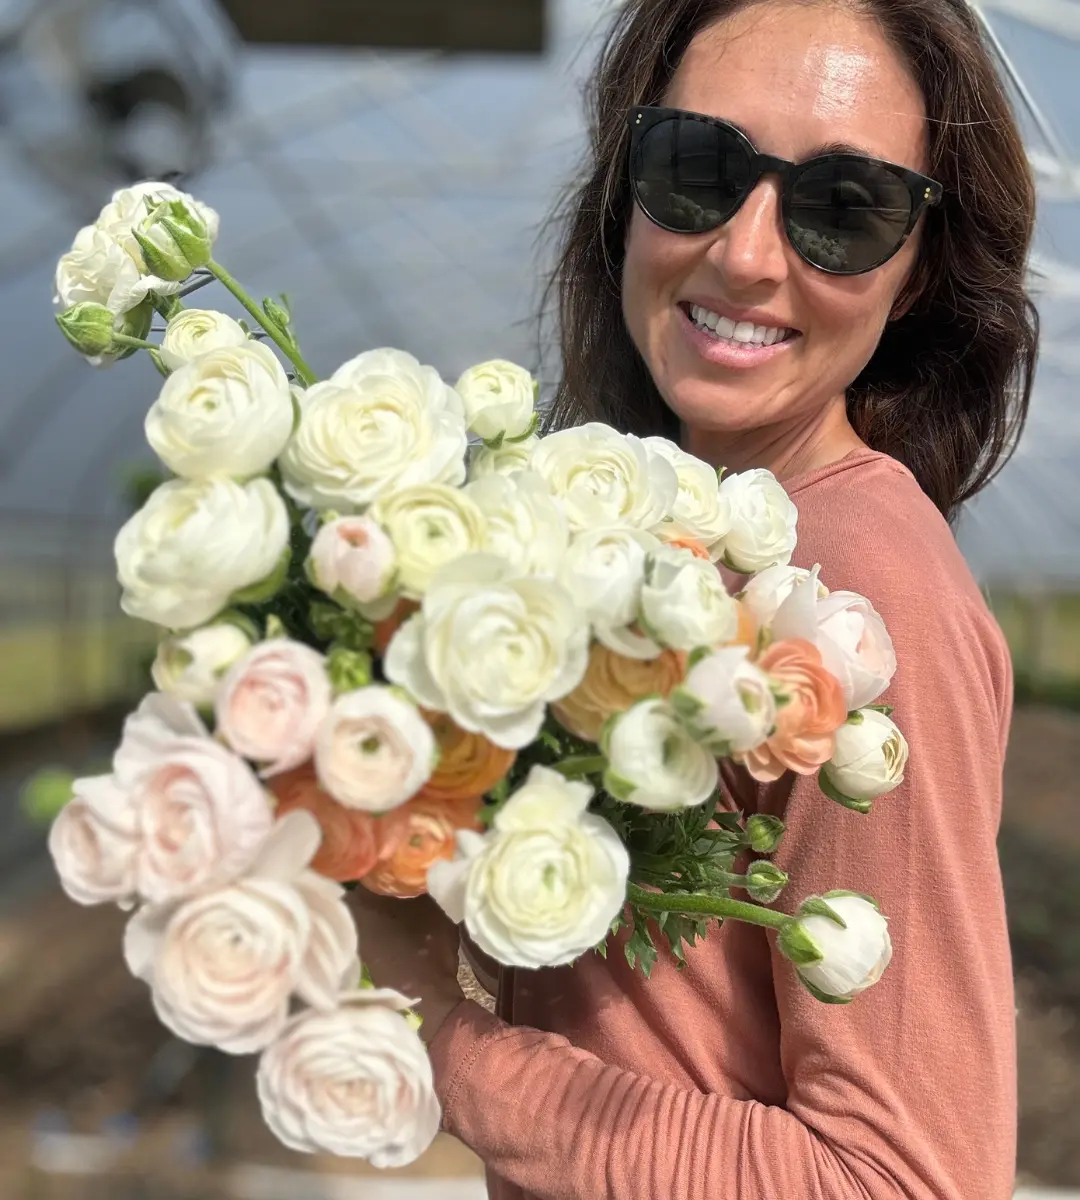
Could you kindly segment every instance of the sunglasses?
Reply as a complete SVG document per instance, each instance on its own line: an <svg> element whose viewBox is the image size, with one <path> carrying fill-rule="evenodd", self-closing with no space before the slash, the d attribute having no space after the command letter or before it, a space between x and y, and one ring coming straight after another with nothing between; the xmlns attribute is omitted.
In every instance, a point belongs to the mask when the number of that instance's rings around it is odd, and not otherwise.
<svg viewBox="0 0 1080 1200"><path fill-rule="evenodd" d="M924 208L941 202L943 186L927 177L889 162L851 153L826 154L798 164L758 152L742 131L723 120L677 109L637 106L630 114L631 131L630 174L635 201L649 220L669 232L695 234L714 230L732 218L765 174L778 173L782 182L782 215L788 240L802 259L817 269L835 275L858 275L879 267L896 255L912 232Z"/></svg>

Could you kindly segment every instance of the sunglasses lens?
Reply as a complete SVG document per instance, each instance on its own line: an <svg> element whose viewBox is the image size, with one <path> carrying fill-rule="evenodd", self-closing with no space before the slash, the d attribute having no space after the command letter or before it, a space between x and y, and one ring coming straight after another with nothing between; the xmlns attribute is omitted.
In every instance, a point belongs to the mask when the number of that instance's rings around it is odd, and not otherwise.
<svg viewBox="0 0 1080 1200"><path fill-rule="evenodd" d="M794 245L811 264L839 274L854 274L871 269L889 259L902 243L909 224L912 208L910 192L905 182L883 165L855 160L844 160L810 165L797 175L790 199L788 231Z"/></svg>
<svg viewBox="0 0 1080 1200"><path fill-rule="evenodd" d="M680 117L666 119L648 129L639 140L633 162L633 182L637 201L648 217L663 227L678 232L693 233L711 230L728 220L745 196L749 181L749 159L745 148L734 133L698 120Z"/></svg>

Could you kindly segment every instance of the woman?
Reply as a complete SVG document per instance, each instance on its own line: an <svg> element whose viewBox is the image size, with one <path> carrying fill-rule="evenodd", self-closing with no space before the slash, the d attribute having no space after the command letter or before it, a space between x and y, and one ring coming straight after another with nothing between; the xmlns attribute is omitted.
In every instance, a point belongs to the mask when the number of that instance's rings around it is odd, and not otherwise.
<svg viewBox="0 0 1080 1200"><path fill-rule="evenodd" d="M1035 201L1020 139L971 11L964 0L865 0L861 3L711 0L633 0L620 15L593 82L592 167L575 197L558 281L565 374L555 411L559 422L606 419L631 432L673 434L693 453L730 469L771 468L800 508L797 566L820 564L826 583L866 594L887 620L900 669L887 697L913 748L906 782L864 819L824 800L813 780L789 777L762 789L733 771L727 780L736 806L782 814L789 828L777 861L794 880L780 906L836 884L875 895L890 920L896 955L881 984L847 1007L828 1007L809 997L760 929L729 925L695 948L683 973L663 960L647 982L615 952L544 973L501 972L498 1017L463 999L455 981L456 933L426 905L365 906L360 933L375 978L421 993L447 1128L485 1159L492 1196L622 1200L1004 1200L1012 1194L1015 1138L1014 1004L1004 908L995 848L1012 686L1006 646L953 542L947 521L1000 467L1025 416L1038 335L1023 283Z"/></svg>

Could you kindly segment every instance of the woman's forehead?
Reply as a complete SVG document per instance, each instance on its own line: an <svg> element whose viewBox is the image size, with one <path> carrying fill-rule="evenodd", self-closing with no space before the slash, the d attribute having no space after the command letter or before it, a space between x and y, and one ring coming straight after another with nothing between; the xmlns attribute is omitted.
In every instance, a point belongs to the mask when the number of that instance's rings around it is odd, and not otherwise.
<svg viewBox="0 0 1080 1200"><path fill-rule="evenodd" d="M797 161L828 147L843 143L869 154L919 169L925 166L926 142L925 104L918 85L904 60L872 19L833 4L764 3L747 8L703 31L691 44L665 96L666 104L729 119L744 129L761 151Z"/></svg>

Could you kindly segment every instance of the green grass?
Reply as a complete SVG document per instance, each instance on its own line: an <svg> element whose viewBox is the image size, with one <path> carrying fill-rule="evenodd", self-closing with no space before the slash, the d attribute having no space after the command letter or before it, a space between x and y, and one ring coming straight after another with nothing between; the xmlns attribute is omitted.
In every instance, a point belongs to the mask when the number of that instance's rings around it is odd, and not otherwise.
<svg viewBox="0 0 1080 1200"><path fill-rule="evenodd" d="M991 605L1009 643L1017 676L1027 686L1048 687L1054 690L1069 684L1080 685L1080 593L1051 596L1042 601L1017 594L991 592Z"/></svg>

